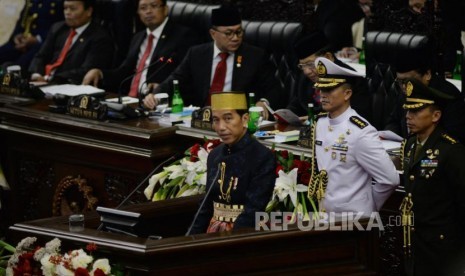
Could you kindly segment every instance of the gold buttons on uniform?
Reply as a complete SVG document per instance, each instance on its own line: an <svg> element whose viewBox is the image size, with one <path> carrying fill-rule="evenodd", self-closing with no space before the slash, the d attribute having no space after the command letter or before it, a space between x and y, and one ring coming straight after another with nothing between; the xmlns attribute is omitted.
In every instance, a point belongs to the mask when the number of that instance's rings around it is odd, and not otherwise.
<svg viewBox="0 0 465 276"><path fill-rule="evenodd" d="M42 2L41 4L40 2L38 5L39 8L42 8L43 6Z"/></svg>
<svg viewBox="0 0 465 276"><path fill-rule="evenodd" d="M441 234L439 237L442 241L445 237L445 236Z"/></svg>
<svg viewBox="0 0 465 276"><path fill-rule="evenodd" d="M57 4L53 2L51 3L50 4L51 7L55 7L56 5Z"/></svg>
<svg viewBox="0 0 465 276"><path fill-rule="evenodd" d="M53 15L55 14L55 10L53 8L51 11L50 9L50 14Z"/></svg>
<svg viewBox="0 0 465 276"><path fill-rule="evenodd" d="M410 175L409 179L412 181L415 179L414 175Z"/></svg>

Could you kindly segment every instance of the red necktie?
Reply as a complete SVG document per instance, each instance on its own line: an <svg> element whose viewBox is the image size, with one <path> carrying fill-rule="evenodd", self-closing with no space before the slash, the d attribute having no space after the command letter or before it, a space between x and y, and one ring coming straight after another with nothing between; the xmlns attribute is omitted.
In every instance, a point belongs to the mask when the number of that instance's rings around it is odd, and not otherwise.
<svg viewBox="0 0 465 276"><path fill-rule="evenodd" d="M75 30L76 29L71 29L65 43L63 48L57 60L53 64L49 64L45 66L45 75L46 75L50 76L51 72L56 68L62 65L63 62L72 44L73 39L76 34L77 34Z"/></svg>
<svg viewBox="0 0 465 276"><path fill-rule="evenodd" d="M219 92L223 91L226 76L227 68L226 60L230 53L226 53L222 52L223 53L219 53L219 55L221 59L219 63L218 63L216 67L215 72L212 83L210 89L210 94L207 101L207 105L210 105L210 101L211 95L214 92Z"/></svg>
<svg viewBox="0 0 465 276"><path fill-rule="evenodd" d="M138 95L139 85L143 70L148 57L150 56L153 45L153 41L154 37L151 33L148 37L148 43L144 53L138 64L136 72L136 74L133 78L129 94L130 97L138 97Z"/></svg>

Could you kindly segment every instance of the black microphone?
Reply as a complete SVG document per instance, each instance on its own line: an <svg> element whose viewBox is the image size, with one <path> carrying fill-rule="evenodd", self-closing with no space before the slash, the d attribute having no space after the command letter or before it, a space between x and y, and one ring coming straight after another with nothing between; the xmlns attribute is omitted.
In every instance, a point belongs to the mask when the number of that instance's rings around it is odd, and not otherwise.
<svg viewBox="0 0 465 276"><path fill-rule="evenodd" d="M120 83L118 90L118 103L122 104L122 85L127 81L132 78L136 75L153 66L159 63L159 62L163 62L165 58L162 56L155 61L146 66L140 70L137 70L132 74L123 79Z"/></svg>
<svg viewBox="0 0 465 276"><path fill-rule="evenodd" d="M170 162L174 161L184 156L183 153L176 153L161 163L152 170L131 192L128 196L124 198L118 206L113 209L119 210L117 209L119 209L130 199L133 194L137 192L148 179L154 174L163 166L167 163ZM97 230L100 231L103 226L103 222L98 226Z"/></svg>
<svg viewBox="0 0 465 276"><path fill-rule="evenodd" d="M142 96L147 94L148 93L152 92L150 91L148 91L145 93L142 92L142 87L143 89L144 85L147 85L150 79L157 75L163 68L169 64L173 63L173 59L175 55L175 53L173 53L170 58L167 59L165 63L160 66L160 67L147 77L146 78L145 82L140 86L140 89L138 93L139 105L140 108L143 108L142 101Z"/></svg>
<svg viewBox="0 0 465 276"><path fill-rule="evenodd" d="M139 117L144 114L138 108L137 110L127 105L122 103L122 85L128 80L132 78L137 74L159 63L164 61L165 57L160 57L155 61L141 69L123 79L120 83L118 91L118 101L117 103L105 101L103 103L108 106L109 110L107 117L118 119L135 118Z"/></svg>
<svg viewBox="0 0 465 276"><path fill-rule="evenodd" d="M220 170L220 168L221 164L218 164L218 169L216 174L212 182L211 181L211 185L205 195L205 196L202 201L199 208L198 209L190 226L189 227L187 232L186 232L185 236L189 236L195 223L200 213L200 212L204 205L214 185L216 180L217 180Z"/></svg>

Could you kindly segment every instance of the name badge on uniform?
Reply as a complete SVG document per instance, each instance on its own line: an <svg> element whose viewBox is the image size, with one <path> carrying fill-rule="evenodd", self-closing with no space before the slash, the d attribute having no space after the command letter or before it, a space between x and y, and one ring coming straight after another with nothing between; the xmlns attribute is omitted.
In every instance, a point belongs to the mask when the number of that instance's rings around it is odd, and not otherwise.
<svg viewBox="0 0 465 276"><path fill-rule="evenodd" d="M421 165L420 165L421 167L434 168L438 166L438 160L434 159L435 160L421 160Z"/></svg>

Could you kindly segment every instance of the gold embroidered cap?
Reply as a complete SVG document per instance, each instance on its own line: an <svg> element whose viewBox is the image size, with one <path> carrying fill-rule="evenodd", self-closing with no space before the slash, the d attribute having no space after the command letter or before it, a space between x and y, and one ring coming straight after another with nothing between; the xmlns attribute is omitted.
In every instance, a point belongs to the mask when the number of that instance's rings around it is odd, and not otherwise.
<svg viewBox="0 0 465 276"><path fill-rule="evenodd" d="M315 84L315 87L320 88L334 88L344 83L348 83L352 82L356 78L362 78L365 76L357 72L340 66L336 64L330 60L323 57L320 57L315 60L316 69L318 76L318 80Z"/></svg>
<svg viewBox="0 0 465 276"><path fill-rule="evenodd" d="M406 102L402 107L407 110L411 110L420 109L433 104L440 106L444 103L444 101L453 99L453 97L433 88L429 87L425 85L420 81L412 78L406 80L405 85Z"/></svg>
<svg viewBox="0 0 465 276"><path fill-rule="evenodd" d="M241 92L217 92L211 94L211 110L247 110L247 102L245 93Z"/></svg>

